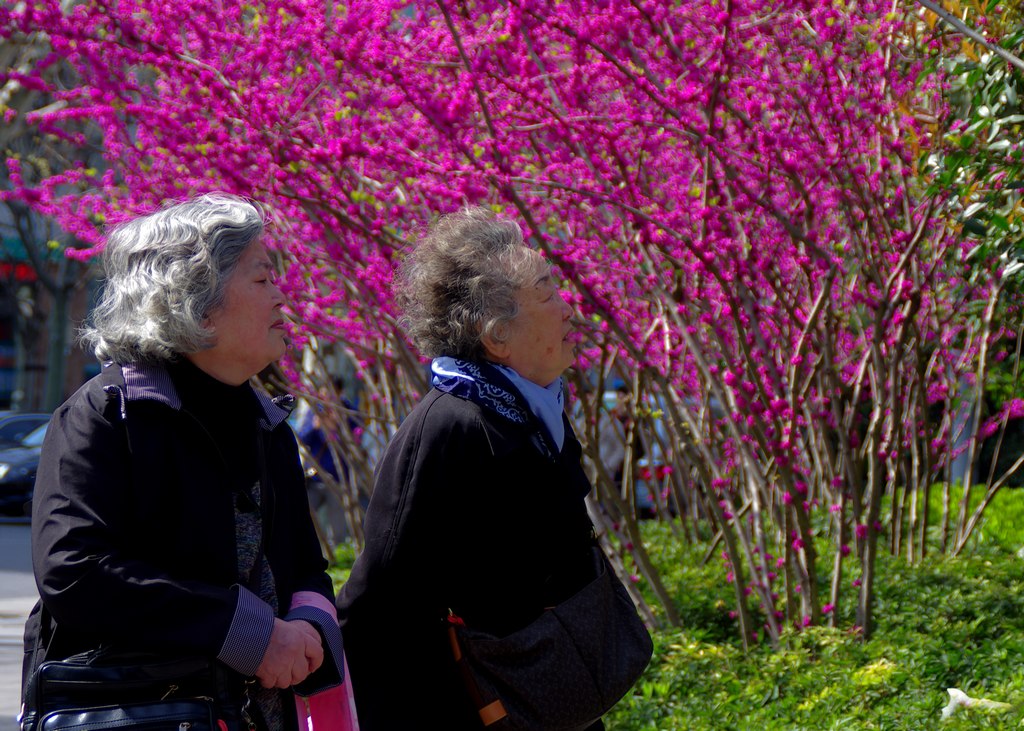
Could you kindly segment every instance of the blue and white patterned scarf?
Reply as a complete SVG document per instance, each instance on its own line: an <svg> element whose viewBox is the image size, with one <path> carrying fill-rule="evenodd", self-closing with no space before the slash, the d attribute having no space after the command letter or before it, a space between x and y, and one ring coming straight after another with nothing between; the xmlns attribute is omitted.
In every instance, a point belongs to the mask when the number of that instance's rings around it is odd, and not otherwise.
<svg viewBox="0 0 1024 731"><path fill-rule="evenodd" d="M560 452L564 441L563 402L561 377L546 388L529 382L512 369L483 362L472 362L445 356L433 359L431 365L432 385L442 391L472 401L514 423L525 425L533 424L536 428L534 442L543 454L551 459Z"/></svg>

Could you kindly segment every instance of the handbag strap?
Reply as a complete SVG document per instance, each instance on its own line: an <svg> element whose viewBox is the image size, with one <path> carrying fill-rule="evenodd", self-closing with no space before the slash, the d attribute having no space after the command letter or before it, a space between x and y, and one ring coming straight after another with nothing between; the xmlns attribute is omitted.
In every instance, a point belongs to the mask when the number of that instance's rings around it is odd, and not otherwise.
<svg viewBox="0 0 1024 731"><path fill-rule="evenodd" d="M56 632L56 624L52 620L52 615L40 599L37 617L39 623L32 649L23 668L25 678L22 690L23 718L34 718L37 710L37 672L39 667L49 656ZM50 635L44 650L43 635L48 631Z"/></svg>
<svg viewBox="0 0 1024 731"><path fill-rule="evenodd" d="M449 611L447 622L447 630L451 651L463 683L484 726L488 727L505 718L508 714L501 700L497 699L492 702L488 702L484 699L460 644L457 633L457 626L464 625L463 620Z"/></svg>

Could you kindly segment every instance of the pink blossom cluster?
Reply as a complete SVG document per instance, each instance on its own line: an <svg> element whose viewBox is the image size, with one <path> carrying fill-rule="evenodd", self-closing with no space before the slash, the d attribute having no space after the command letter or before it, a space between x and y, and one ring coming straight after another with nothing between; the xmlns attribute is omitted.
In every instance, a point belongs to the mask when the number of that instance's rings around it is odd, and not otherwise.
<svg viewBox="0 0 1024 731"><path fill-rule="evenodd" d="M198 0L87 0L65 10L59 0L33 0L0 9L0 37L33 34L53 52L33 69L7 72L7 79L47 91L57 103L27 117L42 133L82 141L85 122L101 130L106 167L75 166L46 177L25 176L16 159L7 160L11 188L0 195L26 200L84 242L74 256L90 257L102 246L104 226L171 200L214 189L253 196L273 209L272 242L289 264L285 278L298 345L313 336L343 343L366 367L393 366L402 337L397 333L390 277L402 248L434 214L481 203L515 219L558 268L585 330L583 366L596 364L607 351L679 396L713 396L725 410L702 431L715 456L710 491L731 496L726 516L742 543L754 542L755 523L789 513L798 532L772 549L804 576L798 624L826 613L807 577L814 572L809 514L816 505L851 507L827 515L860 533L876 521L862 489L865 460L892 467L914 440L925 439L934 471L940 468L951 441L941 425L924 428L924 411L972 372L980 345L961 313L988 295L988 283L966 283L963 245L939 217L942 202L925 197L915 166L935 131L914 109L941 113L941 80L924 75L922 60L903 47L905 17L881 0L693 0L682 4L653 0L477 0L470 2L267 0L243 4ZM774 506L744 521L732 520L751 489L764 490ZM70 87L48 86L47 67L65 63L77 76ZM759 595L766 606L778 607L765 567Z"/></svg>

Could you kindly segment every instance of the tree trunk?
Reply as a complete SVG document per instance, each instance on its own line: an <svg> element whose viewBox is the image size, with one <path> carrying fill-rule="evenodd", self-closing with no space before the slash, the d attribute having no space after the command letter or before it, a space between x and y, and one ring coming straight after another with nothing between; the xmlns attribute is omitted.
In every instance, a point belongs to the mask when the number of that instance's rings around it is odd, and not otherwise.
<svg viewBox="0 0 1024 731"><path fill-rule="evenodd" d="M68 319L68 307L69 291L65 288L59 288L51 293L53 301L48 320L48 331L47 374L43 408L48 411L54 411L64 400L64 386L67 356L66 352Z"/></svg>
<svg viewBox="0 0 1024 731"><path fill-rule="evenodd" d="M873 584L875 561L877 549L877 532L869 525L868 533L862 561L862 573L856 617L856 624L861 628L863 641L871 639L873 620L872 612L873 608Z"/></svg>

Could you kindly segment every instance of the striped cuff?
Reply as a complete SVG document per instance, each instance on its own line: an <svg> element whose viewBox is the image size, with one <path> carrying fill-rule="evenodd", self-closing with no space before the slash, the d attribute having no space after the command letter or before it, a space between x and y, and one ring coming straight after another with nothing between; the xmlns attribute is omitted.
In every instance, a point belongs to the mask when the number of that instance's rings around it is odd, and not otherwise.
<svg viewBox="0 0 1024 731"><path fill-rule="evenodd" d="M301 683L292 688L299 695L308 696L338 686L344 681L343 649L341 632L337 622L327 611L311 606L300 606L289 612L285 617L285 621L305 620L314 626L319 632L324 643L325 656L324 661L320 668Z"/></svg>
<svg viewBox="0 0 1024 731"><path fill-rule="evenodd" d="M236 585L238 600L233 618L226 637L216 658L246 677L254 676L269 646L274 624L274 614L270 606L244 587Z"/></svg>

